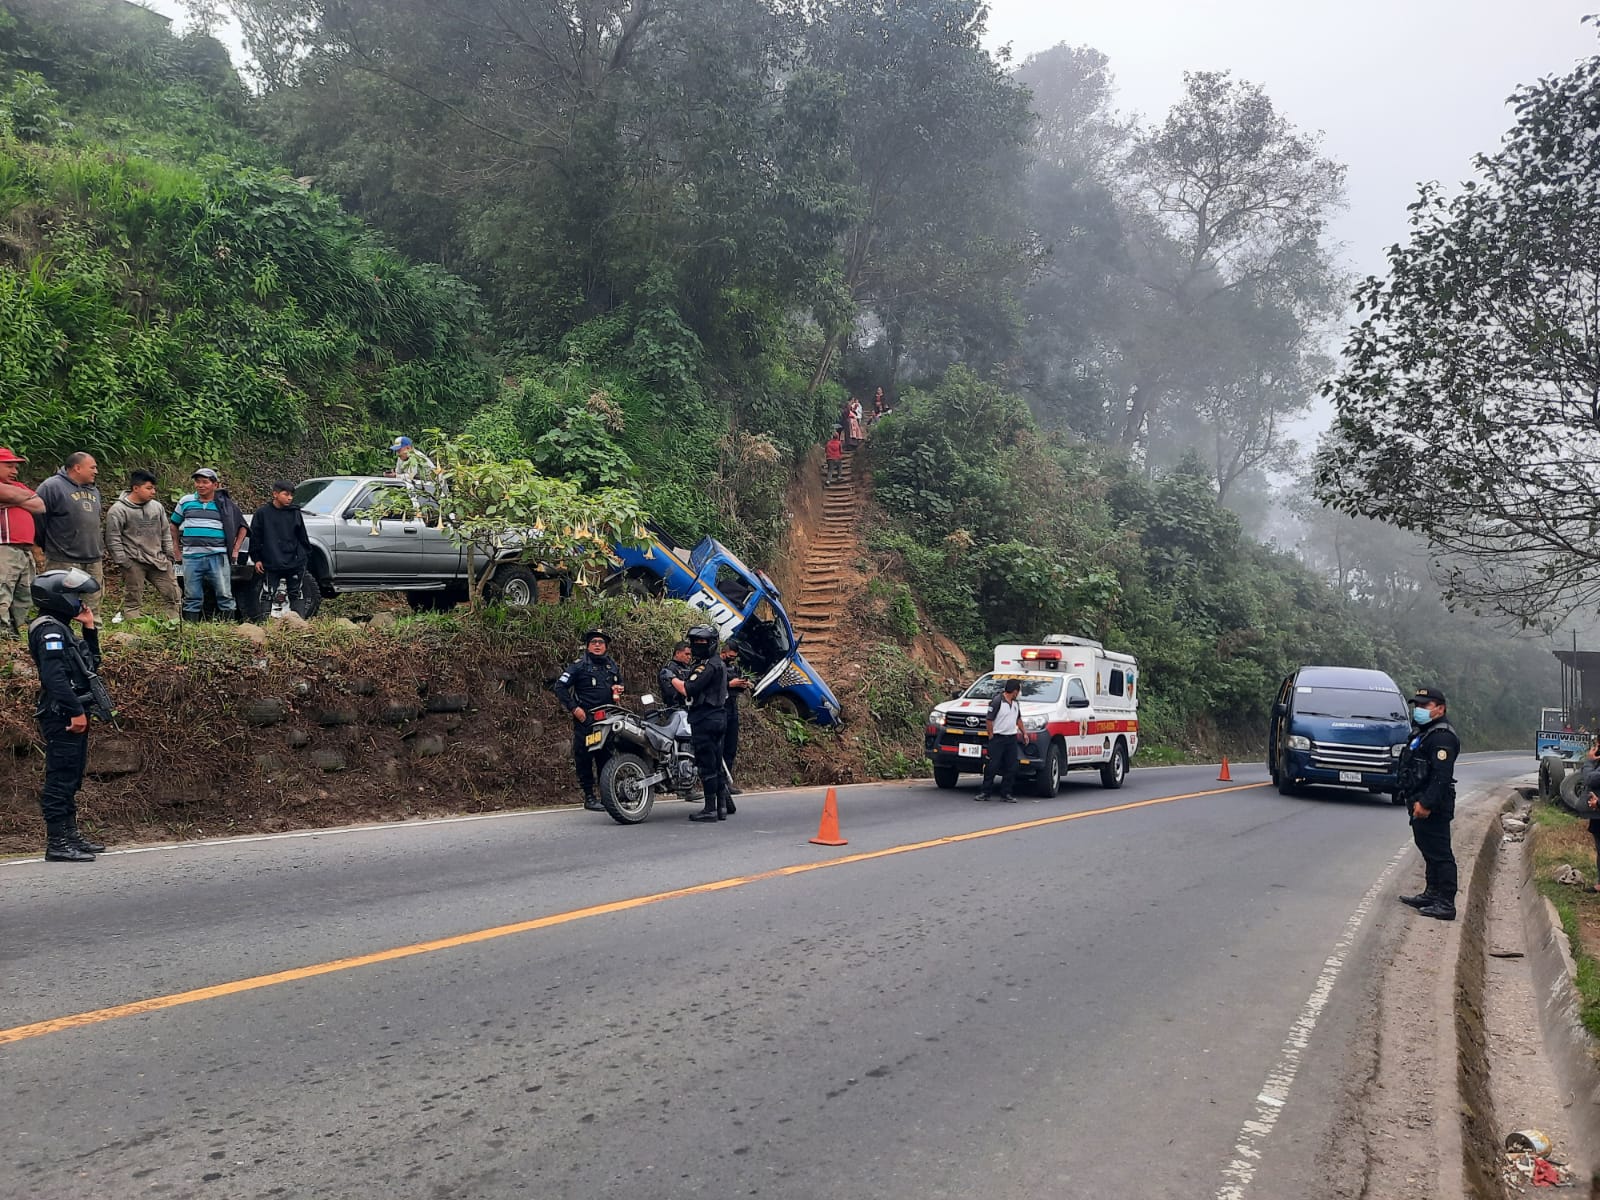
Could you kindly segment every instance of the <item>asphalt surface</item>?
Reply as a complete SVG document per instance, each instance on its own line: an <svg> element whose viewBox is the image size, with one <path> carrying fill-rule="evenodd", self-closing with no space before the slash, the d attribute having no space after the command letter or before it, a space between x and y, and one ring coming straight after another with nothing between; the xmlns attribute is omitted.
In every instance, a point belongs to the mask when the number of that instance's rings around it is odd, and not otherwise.
<svg viewBox="0 0 1600 1200"><path fill-rule="evenodd" d="M840 789L844 848L814 847L820 792L752 794L726 824L689 824L690 805L670 802L634 829L574 809L107 854L95 865L0 864L0 1196L85 1197L933 1197L1216 1197L1291 1035L1305 1043L1277 1125L1252 1143L1250 1197L1331 1195L1341 1169L1329 1138L1361 1077L1373 978L1385 930L1410 917L1390 897L1419 876L1414 852L1384 874L1409 839L1401 811L1358 792L1282 799L1254 763L1220 785L1214 767L1135 769L1120 792L1074 773L1056 800L984 805L924 782ZM1295 1025L1352 916L1378 880L1384 883L1309 1038ZM1527 754L1463 758L1466 785L1526 773ZM309 975L301 969L438 940L447 943ZM215 991L148 1012L117 1007L216 985ZM1079 813L1082 817L954 841L939 840Z"/></svg>

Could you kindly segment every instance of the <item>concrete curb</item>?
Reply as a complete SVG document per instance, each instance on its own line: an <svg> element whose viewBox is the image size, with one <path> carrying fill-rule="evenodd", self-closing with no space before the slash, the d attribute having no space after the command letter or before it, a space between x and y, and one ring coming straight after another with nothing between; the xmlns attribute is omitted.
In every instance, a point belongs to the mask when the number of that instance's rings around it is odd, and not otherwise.
<svg viewBox="0 0 1600 1200"><path fill-rule="evenodd" d="M1600 1044L1580 1022L1580 997L1574 983L1575 967L1568 940L1554 906L1540 893L1534 879L1533 836L1523 840L1519 896L1531 969L1539 1002L1543 1042L1567 1105L1574 1146L1557 1148L1566 1155L1576 1179L1589 1181L1591 1196L1600 1197Z"/></svg>
<svg viewBox="0 0 1600 1200"><path fill-rule="evenodd" d="M1483 1013L1485 930L1500 831L1499 816L1514 795L1504 784L1475 788L1466 798L1482 797L1488 802L1474 814L1460 845L1466 896L1458 929L1451 932L1456 945L1445 947L1446 962L1453 962L1454 969L1440 972L1435 999L1441 1011L1450 1013L1453 1019L1440 1022L1438 1056L1442 1095L1455 1095L1459 1100L1458 1123L1440 1122L1438 1196L1499 1197L1504 1194L1500 1179L1500 1140L1489 1085L1488 1036Z"/></svg>

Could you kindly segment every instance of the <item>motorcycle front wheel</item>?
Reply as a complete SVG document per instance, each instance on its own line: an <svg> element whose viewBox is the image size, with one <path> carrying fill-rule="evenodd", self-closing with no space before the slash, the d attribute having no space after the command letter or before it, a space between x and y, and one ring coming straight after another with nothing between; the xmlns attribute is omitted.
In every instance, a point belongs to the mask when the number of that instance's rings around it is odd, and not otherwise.
<svg viewBox="0 0 1600 1200"><path fill-rule="evenodd" d="M612 753L602 769L599 782L600 798L609 815L619 823L632 825L644 821L649 815L654 800L655 786L644 781L655 773L642 757L632 753Z"/></svg>

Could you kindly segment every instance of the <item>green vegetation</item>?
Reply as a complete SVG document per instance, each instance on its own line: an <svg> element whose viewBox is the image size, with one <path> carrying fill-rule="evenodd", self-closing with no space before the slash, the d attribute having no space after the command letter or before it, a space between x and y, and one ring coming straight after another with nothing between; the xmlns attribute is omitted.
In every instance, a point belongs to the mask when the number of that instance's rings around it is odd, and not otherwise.
<svg viewBox="0 0 1600 1200"><path fill-rule="evenodd" d="M1085 632L1137 653L1146 667L1146 736L1186 751L1259 744L1272 691L1290 667L1314 659L1387 668L1402 684L1440 683L1471 746L1523 741L1554 676L1544 657L1443 610L1432 596L1426 551L1307 508L1298 559L1263 546L1269 477L1302 467L1281 430L1309 405L1322 363L1316 340L1341 286L1323 235L1343 174L1256 86L1219 74L1192 74L1172 114L1146 129L1116 113L1104 57L1059 46L1016 67L989 50L979 0L821 0L800 10L765 0L599 3L592 37L570 38L560 8L525 0L352 0L194 0L202 23L229 11L246 30L248 89L216 42L120 0L0 0L0 440L29 454L37 470L75 448L96 452L110 481L130 467L166 468L169 481L204 459L230 469L248 492L276 476L381 469L389 435L435 430L556 481L566 498L614 487L681 541L714 534L757 563L779 552L794 464L827 432L845 398L884 386L898 405L870 446L877 495L890 520L871 542L888 571L865 599L867 626L901 647L932 623L978 654L1007 634ZM920 722L928 681L887 672L864 704L894 731Z"/></svg>
<svg viewBox="0 0 1600 1200"><path fill-rule="evenodd" d="M1585 820L1552 803L1537 802L1533 807L1535 876L1540 892L1554 903L1570 945L1576 965L1575 982L1582 1000L1581 1019L1590 1032L1600 1038L1600 897L1554 882L1552 876L1560 864L1575 864L1587 877L1594 853Z"/></svg>

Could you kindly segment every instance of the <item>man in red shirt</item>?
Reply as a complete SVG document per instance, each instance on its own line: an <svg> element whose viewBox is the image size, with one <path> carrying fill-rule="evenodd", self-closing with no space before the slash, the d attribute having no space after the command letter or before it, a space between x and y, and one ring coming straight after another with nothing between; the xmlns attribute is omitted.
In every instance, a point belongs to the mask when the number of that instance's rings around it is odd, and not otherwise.
<svg viewBox="0 0 1600 1200"><path fill-rule="evenodd" d="M826 446L825 451L825 486L831 486L839 480L842 466L843 446L840 429L836 428Z"/></svg>
<svg viewBox="0 0 1600 1200"><path fill-rule="evenodd" d="M35 572L32 548L35 536L34 516L44 511L44 504L31 489L17 482L20 465L28 460L6 447L0 447L0 631L9 630L14 636L25 630L31 605L30 588Z"/></svg>

